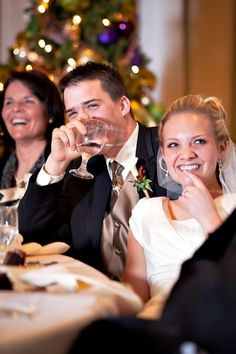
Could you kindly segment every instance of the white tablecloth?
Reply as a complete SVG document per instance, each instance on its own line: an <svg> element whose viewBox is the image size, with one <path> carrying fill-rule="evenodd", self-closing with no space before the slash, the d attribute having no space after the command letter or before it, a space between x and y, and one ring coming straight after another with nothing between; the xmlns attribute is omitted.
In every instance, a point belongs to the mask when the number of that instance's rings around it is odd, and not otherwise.
<svg viewBox="0 0 236 354"><path fill-rule="evenodd" d="M15 291L0 291L0 305L8 303L12 301L22 304L32 305L36 307L36 312L29 316L11 318L0 314L0 354L66 354L76 336L83 327L95 319L122 313L136 314L142 307L142 303L138 297L132 292L130 288L116 282L111 281L101 273L85 264L65 256L54 256L29 257L28 260L33 261L37 260L47 263L53 261L59 262L64 267L72 273L81 274L82 278L91 280L90 284L82 290L75 292L67 292L63 291L57 293L45 291L34 291L19 281L26 273L30 269L19 267L1 267L1 272L7 269L15 283ZM54 266L46 266L49 272ZM37 270L37 266L31 268Z"/></svg>

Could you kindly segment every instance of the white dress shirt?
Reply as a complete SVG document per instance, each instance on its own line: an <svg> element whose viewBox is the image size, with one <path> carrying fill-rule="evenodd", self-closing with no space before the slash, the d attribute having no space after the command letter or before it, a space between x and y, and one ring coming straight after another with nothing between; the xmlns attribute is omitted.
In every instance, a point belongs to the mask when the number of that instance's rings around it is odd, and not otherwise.
<svg viewBox="0 0 236 354"><path fill-rule="evenodd" d="M136 156L136 151L138 136L139 127L136 123L136 127L133 132L129 138L120 150L115 159L108 158L106 159L107 167L110 176L112 179L112 174L111 169L109 165L109 162L115 160L125 168L122 172L123 181L124 180L125 180L130 170L136 179L137 174L136 165L138 159Z"/></svg>

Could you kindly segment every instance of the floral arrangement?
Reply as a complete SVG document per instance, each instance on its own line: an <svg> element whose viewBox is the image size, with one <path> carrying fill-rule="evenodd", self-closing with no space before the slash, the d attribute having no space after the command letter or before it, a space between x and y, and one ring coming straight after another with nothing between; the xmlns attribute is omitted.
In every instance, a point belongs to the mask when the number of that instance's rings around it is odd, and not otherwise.
<svg viewBox="0 0 236 354"><path fill-rule="evenodd" d="M150 185L152 182L151 180L147 178L145 174L146 172L145 168L144 166L140 166L138 170L138 173L133 186L136 187L138 192L143 191L146 197L149 197L149 195L148 191L153 192L153 191Z"/></svg>

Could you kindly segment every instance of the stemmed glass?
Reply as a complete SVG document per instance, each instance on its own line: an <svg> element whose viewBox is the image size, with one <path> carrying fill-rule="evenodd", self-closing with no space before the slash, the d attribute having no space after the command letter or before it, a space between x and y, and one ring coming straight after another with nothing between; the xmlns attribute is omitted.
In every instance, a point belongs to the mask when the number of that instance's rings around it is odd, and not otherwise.
<svg viewBox="0 0 236 354"><path fill-rule="evenodd" d="M105 143L108 128L106 123L98 119L92 118L83 123L86 129L86 135L78 134L76 144L78 151L81 152L82 160L81 165L76 169L72 169L69 171L73 176L85 179L92 179L94 178L93 174L92 174L87 171L87 163L90 158L95 155L99 153L102 149Z"/></svg>
<svg viewBox="0 0 236 354"><path fill-rule="evenodd" d="M7 251L7 247L11 244L18 234L18 214L17 207L16 205L8 206L4 205L0 205L0 264L2 264L4 260Z"/></svg>

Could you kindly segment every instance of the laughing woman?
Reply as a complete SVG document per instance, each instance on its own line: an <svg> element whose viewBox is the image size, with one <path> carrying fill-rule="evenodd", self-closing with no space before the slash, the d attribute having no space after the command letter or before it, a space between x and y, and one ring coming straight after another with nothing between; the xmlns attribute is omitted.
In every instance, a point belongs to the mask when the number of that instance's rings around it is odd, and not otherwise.
<svg viewBox="0 0 236 354"><path fill-rule="evenodd" d="M205 98L199 95L189 95L176 100L162 118L159 129L160 144L159 159L159 184L169 191L176 191L181 194L178 199L172 200L165 197L144 198L134 207L130 221L130 230L128 240L128 252L124 280L131 284L147 304L141 316L160 316L162 308L171 289L178 277L181 265L187 259L191 257L196 250L215 229L223 222L236 206L235 192L236 188L235 176L236 170L235 146L230 138L226 124L226 113L218 99L214 97Z"/></svg>
<svg viewBox="0 0 236 354"><path fill-rule="evenodd" d="M4 90L1 95L0 106L1 117L0 122L3 133L3 139L6 151L9 155L5 159L4 166L1 165L0 182L1 202L7 202L21 199L24 193L29 178L34 171L43 165L50 151L52 130L56 127L60 127L64 122L64 107L58 90L55 84L43 73L35 70L33 71L16 71L11 74L4 86Z"/></svg>

